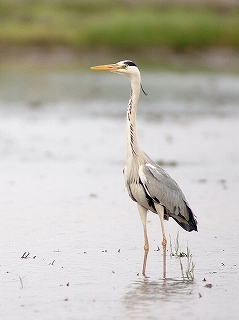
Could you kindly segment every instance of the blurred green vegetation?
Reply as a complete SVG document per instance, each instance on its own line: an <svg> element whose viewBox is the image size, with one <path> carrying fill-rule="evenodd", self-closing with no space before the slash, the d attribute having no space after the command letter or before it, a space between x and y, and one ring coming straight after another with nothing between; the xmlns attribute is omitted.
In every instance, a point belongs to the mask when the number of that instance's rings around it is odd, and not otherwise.
<svg viewBox="0 0 239 320"><path fill-rule="evenodd" d="M93 49L98 48L129 50L138 50L148 47L169 47L175 50L184 50L189 48L198 49L212 47L228 47L239 48L239 9L226 9L220 10L216 7L203 7L162 6L155 2L149 3L141 2L137 5L128 1L84 0L23 0L19 1L9 0L0 0L0 46L37 46L50 47L59 45L75 48Z"/></svg>

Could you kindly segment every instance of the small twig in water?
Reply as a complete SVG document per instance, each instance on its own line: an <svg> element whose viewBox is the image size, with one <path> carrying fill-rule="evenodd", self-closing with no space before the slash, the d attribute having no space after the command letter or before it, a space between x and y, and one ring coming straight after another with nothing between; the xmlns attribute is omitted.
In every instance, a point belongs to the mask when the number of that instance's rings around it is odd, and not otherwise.
<svg viewBox="0 0 239 320"><path fill-rule="evenodd" d="M24 252L21 257L22 259L26 259L29 258L30 252Z"/></svg>
<svg viewBox="0 0 239 320"><path fill-rule="evenodd" d="M21 285L20 289L23 289L24 287L23 282L23 278L25 277L21 277L19 276L20 283Z"/></svg>

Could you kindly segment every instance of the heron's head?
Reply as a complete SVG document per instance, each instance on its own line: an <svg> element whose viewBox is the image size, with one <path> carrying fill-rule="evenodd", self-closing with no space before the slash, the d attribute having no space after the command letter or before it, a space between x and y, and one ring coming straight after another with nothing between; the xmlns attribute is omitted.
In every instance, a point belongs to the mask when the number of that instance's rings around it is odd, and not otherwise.
<svg viewBox="0 0 239 320"><path fill-rule="evenodd" d="M104 71L108 71L119 74L126 75L130 77L135 75L139 75L139 70L135 64L135 63L129 60L122 60L124 61L120 61L114 64L102 65L91 67L92 70Z"/></svg>

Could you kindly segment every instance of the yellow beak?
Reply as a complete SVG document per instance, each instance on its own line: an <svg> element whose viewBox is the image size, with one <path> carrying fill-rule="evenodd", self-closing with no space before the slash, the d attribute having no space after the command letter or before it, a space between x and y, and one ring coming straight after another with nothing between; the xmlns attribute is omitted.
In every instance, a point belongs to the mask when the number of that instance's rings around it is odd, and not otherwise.
<svg viewBox="0 0 239 320"><path fill-rule="evenodd" d="M121 68L121 66L116 64L109 64L107 65L103 65L95 66L91 67L92 70L103 71L107 71L114 72Z"/></svg>

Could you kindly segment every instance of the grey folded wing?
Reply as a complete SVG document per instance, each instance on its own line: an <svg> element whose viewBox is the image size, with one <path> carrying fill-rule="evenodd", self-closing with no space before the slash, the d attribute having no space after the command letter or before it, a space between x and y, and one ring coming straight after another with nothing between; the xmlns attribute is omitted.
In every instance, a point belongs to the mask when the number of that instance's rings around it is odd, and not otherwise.
<svg viewBox="0 0 239 320"><path fill-rule="evenodd" d="M197 229L197 223L192 211L182 191L176 182L168 175L166 171L159 166L148 163L147 164L141 165L139 169L139 174L141 182L143 185L145 190L152 200L159 203L165 207L167 214L175 219L182 227L188 231L195 230Z"/></svg>

